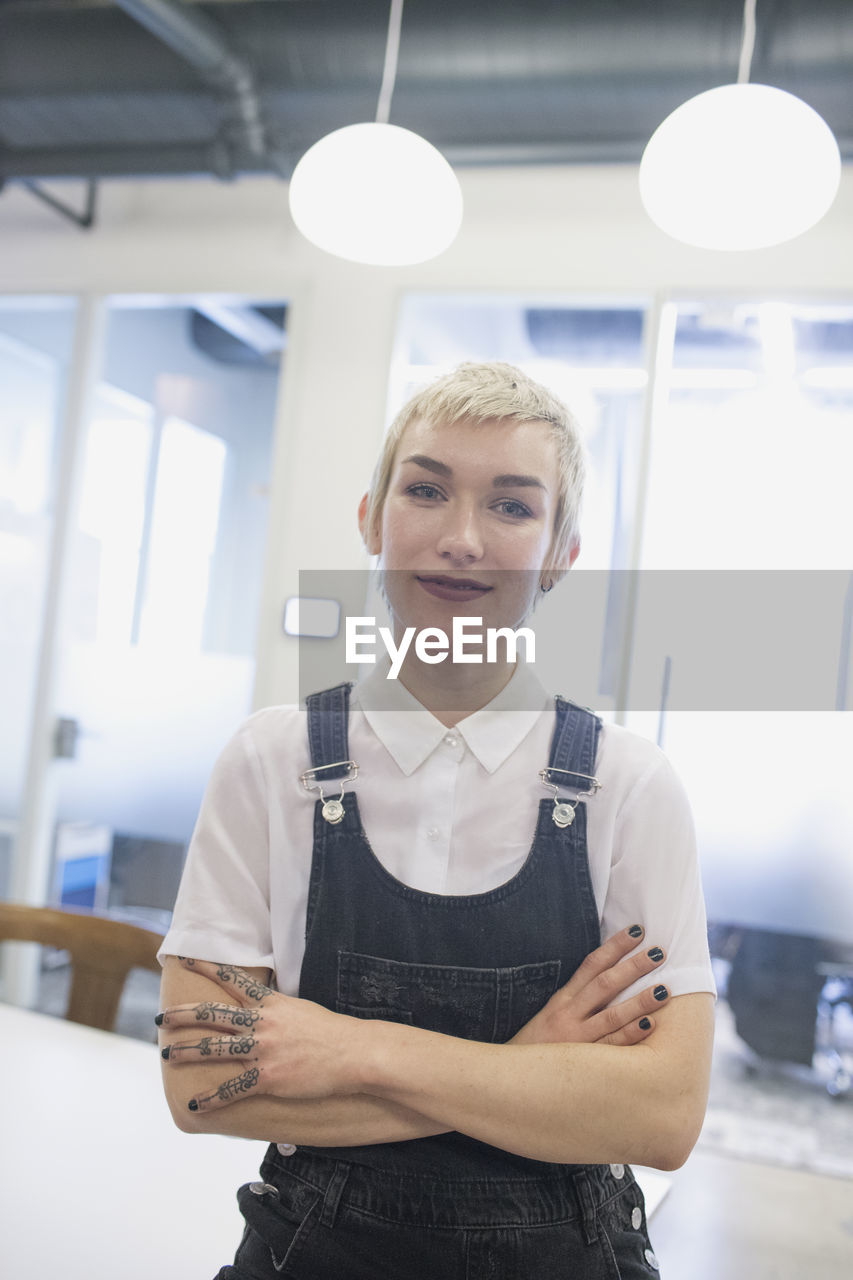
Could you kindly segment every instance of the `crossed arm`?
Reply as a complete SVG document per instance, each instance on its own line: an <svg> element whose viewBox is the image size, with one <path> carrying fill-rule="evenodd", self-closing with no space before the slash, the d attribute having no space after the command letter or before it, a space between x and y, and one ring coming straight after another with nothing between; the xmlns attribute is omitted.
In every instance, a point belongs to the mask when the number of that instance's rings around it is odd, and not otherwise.
<svg viewBox="0 0 853 1280"><path fill-rule="evenodd" d="M243 1056L207 1048L217 1040L252 1034L258 1024L231 1023L226 1012L218 1015L209 1012L215 1005L241 1007L235 995L202 972L202 966L187 968L174 956L165 958L160 1000L166 1013L160 1036L161 1046L170 1046L171 1059L163 1064L164 1087L175 1124L185 1132L212 1132L266 1141L322 1146L356 1146L426 1137L445 1131L447 1126L427 1121L423 1115L401 1105L379 1097L349 1091L322 1097L288 1097L260 1091L235 1093L226 1088L222 1098L217 1095L237 1071L248 1071ZM201 1017L175 1025L167 1009L194 1000ZM266 969L248 968L241 972L265 985L271 976ZM209 1098L213 1090L213 1098L190 1111L189 1102ZM195 1046L193 1051L175 1049L181 1046ZM191 1024L196 1034L187 1034Z"/></svg>
<svg viewBox="0 0 853 1280"><path fill-rule="evenodd" d="M645 952L626 956L637 943L623 931L599 948L508 1046L459 1039L398 1024L352 1018L268 989L268 973L169 957L163 979L164 1084L176 1124L189 1132L208 1131L319 1146L344 1146L410 1139L455 1129L501 1148L535 1159L572 1163L636 1162L668 1170L683 1165L698 1136L706 1106L713 1030L713 998L708 992L656 1000L653 986L622 1004L605 1007L621 990L656 967Z"/></svg>

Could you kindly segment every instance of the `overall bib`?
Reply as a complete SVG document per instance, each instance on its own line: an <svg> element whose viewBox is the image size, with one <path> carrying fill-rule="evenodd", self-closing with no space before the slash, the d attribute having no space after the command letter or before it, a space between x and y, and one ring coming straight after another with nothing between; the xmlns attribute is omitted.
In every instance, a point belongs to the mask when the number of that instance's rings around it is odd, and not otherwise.
<svg viewBox="0 0 853 1280"><path fill-rule="evenodd" d="M643 1195L628 1165L564 1165L525 1159L455 1132L417 1140L338 1149L270 1146L260 1170L263 1181L240 1188L238 1200L247 1225L233 1265L222 1269L216 1280L559 1280L646 1280L659 1272L647 1233ZM517 875L494 890L470 896L442 896L410 888L391 876L375 857L361 823L356 793L346 792L342 821L326 822L317 801L300 995L342 1013L409 1024L459 1037L498 1043L512 1038L601 942L587 855L585 803L578 802L572 824L560 829L552 819L553 801L542 799L532 849ZM592 776L601 722L590 711L558 698L549 767ZM347 760L349 684L308 698L309 738L313 767ZM343 770L325 770L324 779L343 775Z"/></svg>

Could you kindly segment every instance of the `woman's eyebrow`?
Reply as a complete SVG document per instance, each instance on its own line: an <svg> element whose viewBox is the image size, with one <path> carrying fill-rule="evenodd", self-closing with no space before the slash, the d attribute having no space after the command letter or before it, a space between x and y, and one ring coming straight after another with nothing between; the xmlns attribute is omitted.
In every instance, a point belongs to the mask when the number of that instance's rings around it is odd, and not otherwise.
<svg viewBox="0 0 853 1280"><path fill-rule="evenodd" d="M536 487L544 490L546 486L540 479L532 475L510 474L494 476L492 483L494 488L518 487ZM411 455L401 460L402 464L412 463L448 479L452 476L452 470L448 465L426 455Z"/></svg>
<svg viewBox="0 0 853 1280"><path fill-rule="evenodd" d="M408 463L413 463L446 478L450 478L452 474L452 469L444 463L424 455L411 455L401 460L403 464Z"/></svg>
<svg viewBox="0 0 853 1280"><path fill-rule="evenodd" d="M528 475L505 474L494 477L493 482L493 487L497 488L512 487L537 487L544 490L546 486L541 480L534 476Z"/></svg>

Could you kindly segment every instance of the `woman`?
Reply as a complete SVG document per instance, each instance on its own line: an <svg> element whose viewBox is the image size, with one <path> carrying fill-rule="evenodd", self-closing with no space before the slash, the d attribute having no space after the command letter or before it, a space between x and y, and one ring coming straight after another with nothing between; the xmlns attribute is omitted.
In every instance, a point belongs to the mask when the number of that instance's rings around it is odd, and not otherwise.
<svg viewBox="0 0 853 1280"><path fill-rule="evenodd" d="M309 699L307 715L294 708L268 707L246 720L217 761L196 828L164 957L162 1032L165 1087L179 1127L271 1140L260 1181L238 1193L247 1226L235 1259L219 1279L387 1280L649 1276L657 1269L630 1160L670 1170L683 1164L698 1136L707 1099L714 995L689 809L666 759L652 744L544 691L507 649L485 661L436 661L437 644L409 645L396 682L382 665L352 691L345 685ZM464 365L409 401L392 426L358 518L368 551L379 556L396 645L406 629L451 635L454 617L479 618L483 627L518 629L575 559L583 458L577 428L562 403L510 365Z"/></svg>

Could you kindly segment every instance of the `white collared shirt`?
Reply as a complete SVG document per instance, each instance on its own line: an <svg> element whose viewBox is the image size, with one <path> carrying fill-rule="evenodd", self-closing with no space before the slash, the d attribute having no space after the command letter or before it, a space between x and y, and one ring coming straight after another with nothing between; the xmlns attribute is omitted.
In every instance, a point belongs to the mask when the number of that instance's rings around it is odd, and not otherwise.
<svg viewBox="0 0 853 1280"><path fill-rule="evenodd" d="M522 665L493 701L449 730L379 666L352 691L348 751L359 767L358 779L344 788L356 790L364 828L372 850L389 873L408 886L436 894L468 895L489 891L516 875L531 849L540 801L551 794L537 774L547 765L554 724L553 702L529 668ZM304 709L274 705L248 716L225 746L212 771L190 845L171 928L159 952L273 969L279 991L297 995L302 961L316 794L305 791L299 775L311 766ZM589 864L603 939L638 921L646 928L642 946L662 945L668 957L659 970L617 997L621 1000L657 979L666 983L672 995L716 990L708 952L706 921L692 818L684 789L663 753L648 740L616 725L602 726L595 769L602 790L586 799ZM339 784L327 785L326 799L338 794ZM560 796L573 797L577 790L565 787Z"/></svg>

